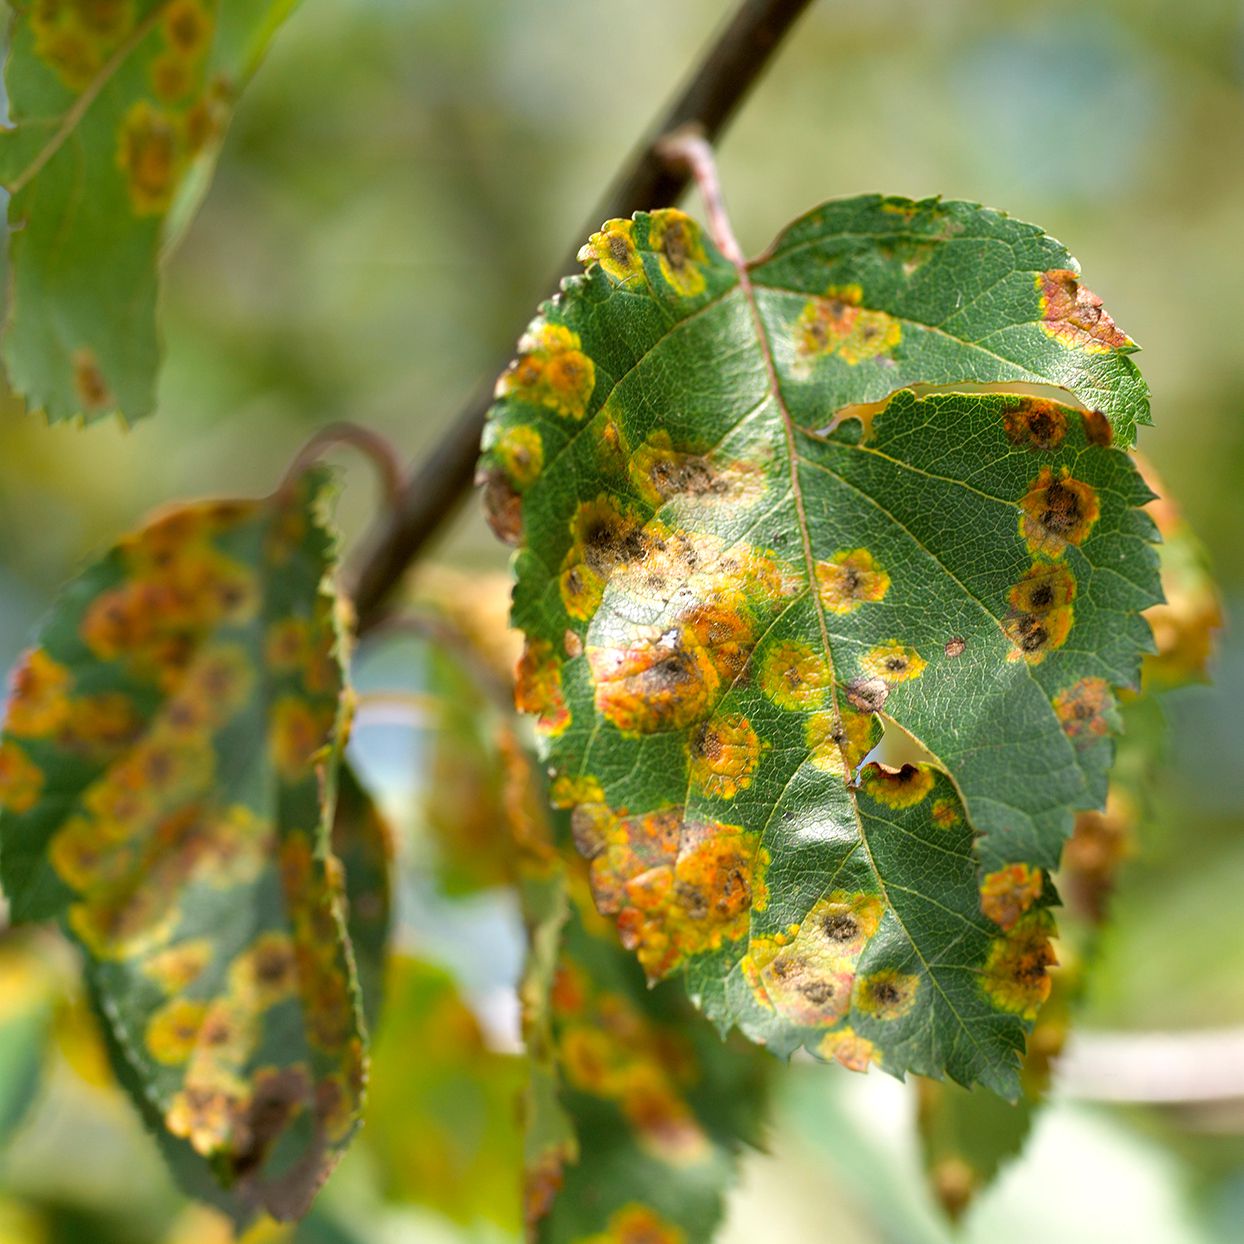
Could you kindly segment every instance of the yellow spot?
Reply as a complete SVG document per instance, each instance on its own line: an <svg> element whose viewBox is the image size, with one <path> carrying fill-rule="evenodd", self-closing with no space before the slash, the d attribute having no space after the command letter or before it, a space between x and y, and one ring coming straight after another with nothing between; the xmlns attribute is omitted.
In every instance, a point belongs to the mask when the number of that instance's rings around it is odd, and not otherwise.
<svg viewBox="0 0 1244 1244"><path fill-rule="evenodd" d="M1044 884L1043 871L1023 863L1016 863L990 873L983 878L980 889L982 913L1004 930L1010 930L1041 895Z"/></svg>
<svg viewBox="0 0 1244 1244"><path fill-rule="evenodd" d="M1019 531L1033 554L1053 558L1061 557L1068 544L1081 545L1100 515L1100 507L1096 491L1089 485L1070 476L1067 468L1061 468L1057 478L1049 467L1044 467L1019 502Z"/></svg>
<svg viewBox="0 0 1244 1244"><path fill-rule="evenodd" d="M268 628L265 639L265 655L268 666L277 672L288 673L300 669L308 659L310 650L310 628L303 618L285 618L272 623Z"/></svg>
<svg viewBox="0 0 1244 1244"><path fill-rule="evenodd" d="M877 895L836 891L815 904L792 938L752 938L748 954L740 967L759 1000L793 1022L806 1026L835 1024L849 1011L857 963L864 949L879 927L885 910L882 901Z"/></svg>
<svg viewBox="0 0 1244 1244"><path fill-rule="evenodd" d="M662 1217L649 1207L634 1203L623 1207L612 1214L604 1231L583 1238L583 1244L685 1244L686 1236L680 1228Z"/></svg>
<svg viewBox="0 0 1244 1244"><path fill-rule="evenodd" d="M805 723L805 740L809 750L809 763L821 770L835 775L845 780L856 768L880 738L881 728L873 715L860 713L844 706L836 713L832 710L819 711L811 715Z"/></svg>
<svg viewBox="0 0 1244 1244"><path fill-rule="evenodd" d="M855 1008L872 1019L886 1021L900 1018L910 1010L915 1001L919 985L918 977L891 969L884 969L859 979L856 986Z"/></svg>
<svg viewBox="0 0 1244 1244"><path fill-rule="evenodd" d="M132 27L134 20L134 0L43 0L29 7L29 20L35 36L35 54L53 69L66 87L76 92L85 89L98 74L109 57Z"/></svg>
<svg viewBox="0 0 1244 1244"><path fill-rule="evenodd" d="M174 103L186 96L195 84L195 76L192 65L179 55L171 52L165 52L152 61L150 69L152 88L159 99L167 103Z"/></svg>
<svg viewBox="0 0 1244 1244"><path fill-rule="evenodd" d="M112 826L81 817L71 817L53 837L48 848L49 859L58 876L67 884L79 892L87 892L121 881L136 863L135 855L110 833Z"/></svg>
<svg viewBox="0 0 1244 1244"><path fill-rule="evenodd" d="M905 764L898 770L888 769L876 763L867 767L862 775L862 784L869 797L881 804L896 809L913 807L923 801L933 790L935 782L933 772L928 766Z"/></svg>
<svg viewBox="0 0 1244 1244"><path fill-rule="evenodd" d="M781 708L792 710L801 710L818 707L823 703L831 680L828 662L808 644L795 640L783 640L769 646L760 664L758 683L765 695Z"/></svg>
<svg viewBox="0 0 1244 1244"><path fill-rule="evenodd" d="M131 106L122 124L117 155L117 164L127 178L131 204L137 216L163 215L169 208L188 158L188 153L181 123L177 117L154 106L141 98Z"/></svg>
<svg viewBox="0 0 1244 1244"><path fill-rule="evenodd" d="M890 575L879 566L871 552L865 548L838 551L827 561L817 562L815 569L819 597L823 608L830 613L838 615L848 614L865 602L878 602L885 598L891 584Z"/></svg>
<svg viewBox="0 0 1244 1244"><path fill-rule="evenodd" d="M520 489L525 489L537 479L543 467L543 442L537 429L530 425L519 425L506 428L491 448L493 455L500 464L511 482Z"/></svg>
<svg viewBox="0 0 1244 1244"><path fill-rule="evenodd" d="M269 932L260 935L249 949L241 953L229 968L229 984L233 997L252 1009L263 1010L293 995L298 983L297 962L293 945L288 935L278 932Z"/></svg>
<svg viewBox="0 0 1244 1244"><path fill-rule="evenodd" d="M579 336L567 328L545 321L539 321L530 328L519 343L519 355L497 382L496 397L501 398L513 395L546 407L562 417L579 421L585 416L595 385L595 368L592 360L582 350Z"/></svg>
<svg viewBox="0 0 1244 1244"><path fill-rule="evenodd" d="M870 1063L880 1061L872 1042L856 1034L851 1027L845 1026L837 1030L826 1034L817 1047L817 1054L828 1061L831 1057L847 1070L858 1072L867 1072Z"/></svg>
<svg viewBox="0 0 1244 1244"><path fill-rule="evenodd" d="M311 704L295 695L285 695L278 699L272 711L272 723L270 729L270 753L278 774L288 783L298 783L311 775L314 758L328 745L335 715L331 707Z"/></svg>
<svg viewBox="0 0 1244 1244"><path fill-rule="evenodd" d="M690 781L695 788L708 796L729 799L750 785L760 757L761 747L759 739L748 721L742 714L733 713L713 719L692 731L688 744Z"/></svg>
<svg viewBox="0 0 1244 1244"><path fill-rule="evenodd" d="M1053 918L1046 908L1038 908L1027 913L1006 933L992 942L982 976L982 986L989 1000L1001 1010L1019 1015L1028 1020L1034 1019L1049 995L1051 984L1047 969L1056 961L1050 942L1054 929Z"/></svg>
<svg viewBox="0 0 1244 1244"><path fill-rule="evenodd" d="M717 464L706 455L675 450L668 432L661 430L649 437L635 452L628 464L628 473L639 495L656 510L674 498L700 503L728 504L733 507L752 505L763 496L766 487L763 472L755 463L734 461Z"/></svg>
<svg viewBox="0 0 1244 1244"><path fill-rule="evenodd" d="M191 59L196 59L206 52L213 29L212 17L194 0L172 0L165 14L163 25L165 36L171 50L181 56Z"/></svg>
<svg viewBox="0 0 1244 1244"><path fill-rule="evenodd" d="M198 1084L188 1086L174 1095L165 1114L165 1123L172 1134L187 1140L198 1153L207 1157L229 1148L246 1103L246 1089L240 1080L224 1080L220 1085Z"/></svg>
<svg viewBox="0 0 1244 1244"><path fill-rule="evenodd" d="M147 886L73 904L68 910L68 923L73 931L93 954L102 959L123 959L146 954L165 945L179 918L172 895L158 891L157 886Z"/></svg>
<svg viewBox="0 0 1244 1244"><path fill-rule="evenodd" d="M957 802L948 798L939 798L934 802L931 813L931 819L936 826L941 829L949 829L961 823L962 817Z"/></svg>
<svg viewBox="0 0 1244 1244"><path fill-rule="evenodd" d="M20 747L9 739L4 739L0 744L0 808L19 815L28 812L37 803L43 788L44 778L42 771L34 764Z"/></svg>
<svg viewBox="0 0 1244 1244"><path fill-rule="evenodd" d="M603 790L598 780L592 776L584 775L574 777L563 775L554 780L550 789L550 799L554 806L563 809L567 809L583 804L602 804L605 798Z"/></svg>
<svg viewBox="0 0 1244 1244"><path fill-rule="evenodd" d="M528 638L516 669L515 680L515 703L519 711L537 716L537 729L546 735L553 736L561 733L569 726L571 717L563 696L560 662L549 641Z"/></svg>
<svg viewBox="0 0 1244 1244"><path fill-rule="evenodd" d="M871 649L860 661L862 669L870 676L882 679L888 684L902 683L920 676L927 664L915 649L892 640Z"/></svg>
<svg viewBox="0 0 1244 1244"><path fill-rule="evenodd" d="M196 981L213 958L214 951L212 942L205 937L180 943L145 959L142 965L143 974L156 983L165 993L174 994L183 991Z"/></svg>
<svg viewBox="0 0 1244 1244"><path fill-rule="evenodd" d="M657 255L662 276L678 295L688 297L699 295L706 289L706 281L703 269L707 259L701 238L700 227L693 219L678 209L669 208L653 211L649 219L648 244Z"/></svg>
<svg viewBox="0 0 1244 1244"><path fill-rule="evenodd" d="M824 297L813 297L804 307L795 325L796 353L803 358L810 358L835 355L851 366L879 356L891 354L902 338L901 323L885 312L861 307L862 291L859 285L830 288Z"/></svg>
<svg viewBox="0 0 1244 1244"><path fill-rule="evenodd" d="M152 1058L163 1065L174 1066L187 1062L194 1051L207 1010L204 1003L178 998L154 1013L146 1027L145 1044Z"/></svg>
<svg viewBox="0 0 1244 1244"><path fill-rule="evenodd" d="M585 265L596 262L616 284L643 283L645 279L643 265L634 240L634 222L630 220L612 219L605 223L600 231L591 235L588 241L578 252L578 261Z"/></svg>
<svg viewBox="0 0 1244 1244"><path fill-rule="evenodd" d="M564 606L571 617L581 621L589 620L598 608L607 582L616 568L625 563L641 561L654 545L645 533L641 517L633 510L624 510L611 498L603 494L594 500L580 503L570 523L571 545L564 558L559 579L559 589Z"/></svg>

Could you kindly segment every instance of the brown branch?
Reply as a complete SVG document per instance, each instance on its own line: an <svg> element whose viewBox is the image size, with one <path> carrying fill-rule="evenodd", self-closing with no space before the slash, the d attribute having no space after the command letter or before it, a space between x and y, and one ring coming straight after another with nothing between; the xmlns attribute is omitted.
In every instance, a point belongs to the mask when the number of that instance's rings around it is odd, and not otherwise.
<svg viewBox="0 0 1244 1244"><path fill-rule="evenodd" d="M709 143L716 139L774 54L786 34L812 0L743 0L734 16L705 55L690 82L655 125L648 139L635 151L603 201L578 235L578 241L597 229L604 220L676 203L688 185L688 170L671 168L655 148L661 135L693 125ZM360 633L369 630L380 618L383 601L427 542L471 488L486 413L492 401L493 377L502 371L510 355L508 350L430 454L412 470L391 513L368 537L349 586L355 603ZM560 266L546 296L555 293L562 275L578 270L573 250Z"/></svg>

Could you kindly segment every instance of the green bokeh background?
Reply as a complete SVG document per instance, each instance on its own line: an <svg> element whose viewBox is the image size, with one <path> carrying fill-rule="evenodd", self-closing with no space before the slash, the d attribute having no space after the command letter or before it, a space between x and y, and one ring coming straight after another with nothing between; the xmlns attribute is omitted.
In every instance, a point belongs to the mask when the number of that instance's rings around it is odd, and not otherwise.
<svg viewBox="0 0 1244 1244"><path fill-rule="evenodd" d="M60 582L153 506L178 496L268 491L296 447L320 424L345 417L382 430L412 457L428 446L527 321L537 295L616 168L705 42L725 6L708 1L303 0L241 104L202 213L167 269L163 313L166 353L157 417L135 427L47 428L8 398L0 409L0 662L9 665ZM1139 439L1212 554L1230 618L1244 612L1244 99L1244 7L1236 0L1045 0L821 0L804 19L720 147L721 174L744 250L758 253L785 221L826 197L868 191L971 198L1036 222L1067 243L1118 323L1145 348L1138 360L1152 388L1154 424ZM1084 1026L1147 1030L1244 1025L1244 708L1244 636L1227 625L1212 685L1169 697L1173 760L1139 858L1130 864ZM1244 1103L1202 1117L1061 1105L968 1225L968 1238L1055 1240L1235 1240L1244 1222ZM883 1077L805 1070L787 1097L772 1155L750 1161L730 1222L731 1238L771 1238L787 1212L796 1239L902 1241L945 1238L911 1178L910 1095ZM147 1152L136 1128L80 1126L81 1178L48 1184L20 1131L0 1165L0 1241L173 1238L91 1218L94 1188L126 1176L107 1135ZM486 571L506 564L472 501L436 544L432 556ZM364 467L343 455L350 469L339 515L349 537L360 534L378 498ZM54 1187L85 1216L40 1235L22 1216ZM384 1240L456 1239L422 1217L397 1216ZM333 1203L346 1206L357 1179L345 1172Z"/></svg>

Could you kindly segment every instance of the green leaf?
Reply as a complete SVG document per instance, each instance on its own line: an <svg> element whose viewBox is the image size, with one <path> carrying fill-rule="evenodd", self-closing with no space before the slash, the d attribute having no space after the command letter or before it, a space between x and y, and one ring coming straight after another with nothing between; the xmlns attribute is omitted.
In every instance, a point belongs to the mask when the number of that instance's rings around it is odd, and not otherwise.
<svg viewBox="0 0 1244 1244"><path fill-rule="evenodd" d="M239 1219L262 1208L280 1218L302 1213L355 1129L364 1072L358 989L338 892L341 869L328 852L343 698L334 599L326 586L335 545L321 518L327 475L313 469L267 500L207 502L171 508L122 541L70 585L15 674L0 751L0 875L18 922L57 916L85 954L87 975L126 1085L139 1097L145 1116L168 1130L186 1165L215 1174Z"/></svg>
<svg viewBox="0 0 1244 1244"><path fill-rule="evenodd" d="M460 1222L492 1222L514 1231L519 1226L518 1173L522 1162L516 1103L524 1075L523 1059L489 1049L478 1023L445 970L399 954L391 965L388 1005L377 1032L372 1063L373 1083L377 1086L368 1103L362 1137L388 1198L433 1208Z"/></svg>
<svg viewBox="0 0 1244 1244"><path fill-rule="evenodd" d="M91 421L116 411L133 421L153 410L159 351L155 321L159 262L173 237L186 224L206 189L233 105L281 21L291 12L297 0L42 0L15 7L6 77L12 127L0 137L0 179L10 194L10 303L2 350L13 389L53 421L81 416Z"/></svg>
<svg viewBox="0 0 1244 1244"><path fill-rule="evenodd" d="M367 1030L374 1033L381 1011L393 915L393 838L391 829L350 765L344 763L339 770L336 806L331 837L331 850L344 872L343 896L346 928L353 955Z"/></svg>
<svg viewBox="0 0 1244 1244"><path fill-rule="evenodd" d="M684 213L668 210L608 224L584 249L587 276L569 280L520 342L520 357L499 381L481 468L494 527L520 547L513 618L527 636L516 697L536 717L557 800L574 810L576 841L590 861L594 895L653 979L684 972L693 998L723 1029L734 1024L781 1055L802 1045L848 1064L977 1081L1012 1096L1024 1034L1048 990L1051 871L1077 810L1102 803L1116 717L1112 687L1134 685L1150 636L1140 612L1158 598L1152 523L1139 507L1152 497L1101 415L1026 394L899 392L866 410L904 382L1055 381L1106 412L1122 440L1144 415L1143 389L1124 355L1131 347L1099 309L1090 333L1061 312L1091 305L1083 291L1042 294L1042 272L1070 273L1074 261L1035 229L970 205L867 198L821 208L790 228L766 259L736 271ZM894 771L866 762L885 725L914 735L931 760Z"/></svg>

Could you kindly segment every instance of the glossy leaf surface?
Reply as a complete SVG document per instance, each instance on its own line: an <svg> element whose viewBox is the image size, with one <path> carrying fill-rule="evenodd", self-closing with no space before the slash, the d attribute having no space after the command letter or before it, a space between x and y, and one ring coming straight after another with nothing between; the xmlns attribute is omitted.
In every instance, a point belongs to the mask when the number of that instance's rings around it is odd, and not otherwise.
<svg viewBox="0 0 1244 1244"><path fill-rule="evenodd" d="M159 350L155 321L159 260L172 235L186 224L205 189L236 97L255 68L274 30L297 0L41 0L15 7L6 77L11 126L0 138L0 179L10 194L10 298L3 353L13 389L53 421L81 415L90 420L118 411L131 421L153 410Z"/></svg>
<svg viewBox="0 0 1244 1244"><path fill-rule="evenodd" d="M341 872L328 843L341 730L342 680L334 599L325 586L334 548L321 516L327 477L316 469L267 500L209 502L171 508L122 541L69 587L15 673L0 752L0 868L15 920L58 917L84 951L88 977L122 1079L196 1182L213 1173L239 1218L264 1208L279 1218L302 1213L355 1127L364 1071L358 988L340 901Z"/></svg>
<svg viewBox="0 0 1244 1244"><path fill-rule="evenodd" d="M1134 684L1150 635L1140 612L1158 598L1147 487L1112 441L1147 416L1128 341L1071 275L1075 261L1036 229L966 204L867 199L822 207L788 229L766 258L736 270L688 216L672 210L605 225L580 255L590 266L534 321L497 389L482 465L487 510L499 535L520 545L514 619L527 635L517 701L537 718L558 801L571 809L596 898L653 979L683 971L694 999L724 1028L735 1025L781 1054L803 1045L850 1065L945 1074L1013 1095L1023 1035L1048 991L1049 882L1075 811L1104 800L1116 686ZM1024 394L946 393L919 398L900 384L1058 382L1094 411ZM904 728L933 760L893 772L866 761L885 724Z"/></svg>

